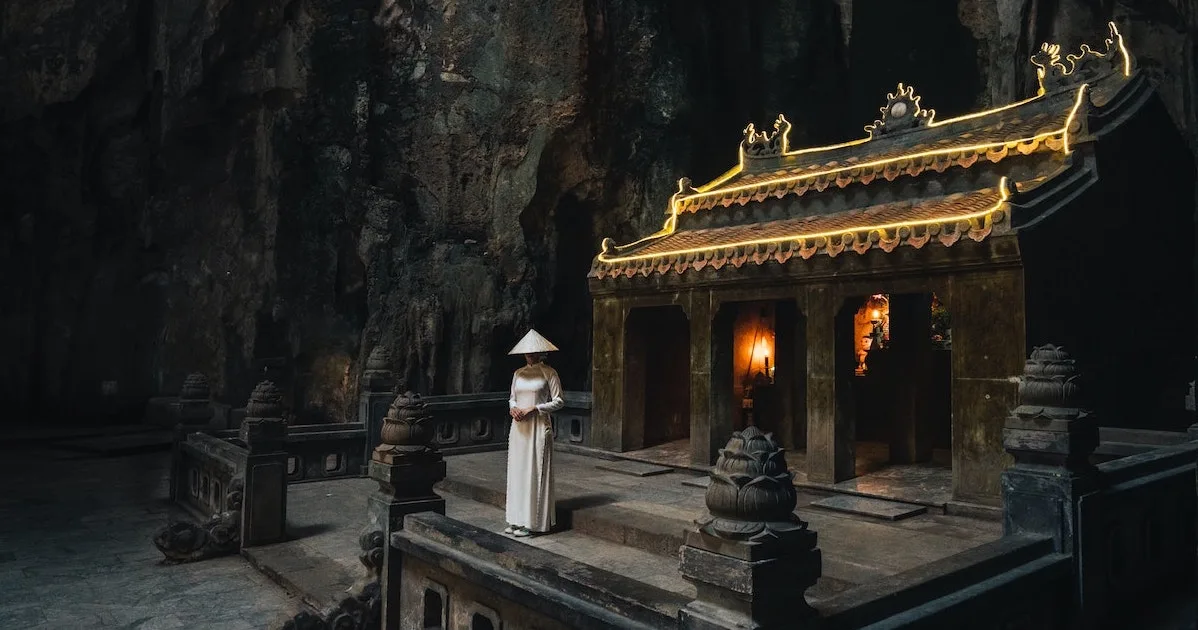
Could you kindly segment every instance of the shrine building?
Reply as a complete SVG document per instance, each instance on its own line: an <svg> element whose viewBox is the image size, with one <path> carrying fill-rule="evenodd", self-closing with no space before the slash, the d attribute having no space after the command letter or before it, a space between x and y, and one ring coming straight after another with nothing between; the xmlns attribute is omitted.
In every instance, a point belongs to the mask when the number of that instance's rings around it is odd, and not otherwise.
<svg viewBox="0 0 1198 630"><path fill-rule="evenodd" d="M861 139L824 147L792 149L787 118L779 115L770 132L745 129L737 167L697 188L685 177L670 200L663 230L622 246L606 238L588 276L594 311L592 445L616 453L672 445L697 465L712 464L733 431L751 422L781 438L791 464L815 484L852 480L867 463L951 466L953 499L993 504L999 500L999 472L1009 463L1001 442L1004 419L1016 404L1016 379L1033 344L1060 343L1086 368L1101 424L1185 430L1184 399L1194 372L1194 165L1191 154L1114 24L1104 45L1063 56L1059 46L1045 44L1031 60L1040 88L1032 98L968 115L940 120L911 86L899 85Z"/></svg>

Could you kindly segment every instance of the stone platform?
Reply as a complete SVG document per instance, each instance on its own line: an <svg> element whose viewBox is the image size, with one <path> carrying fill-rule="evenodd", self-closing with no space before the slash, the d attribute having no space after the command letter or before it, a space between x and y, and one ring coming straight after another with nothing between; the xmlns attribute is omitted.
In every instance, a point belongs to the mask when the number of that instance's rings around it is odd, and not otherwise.
<svg viewBox="0 0 1198 630"><path fill-rule="evenodd" d="M704 489L681 482L700 479L699 474L684 471L640 477L624 471L606 471L596 467L602 460L559 451L554 457L559 524L554 533L518 540L688 597L694 595L693 587L679 574L677 555L684 533L704 510ZM807 594L814 603L858 584L897 573L998 538L1002 529L997 522L940 514L921 514L895 521L830 511L810 505L829 494L800 489L798 512L818 533L824 560L824 578ZM247 551L251 561L310 605L320 609L339 599L364 570L357 560L357 537L365 522L366 499L375 486L369 479L345 479L290 486L288 514L293 541ZM505 500L506 451L447 456L448 477L438 487L446 499L448 516L494 532L505 526L502 508Z"/></svg>

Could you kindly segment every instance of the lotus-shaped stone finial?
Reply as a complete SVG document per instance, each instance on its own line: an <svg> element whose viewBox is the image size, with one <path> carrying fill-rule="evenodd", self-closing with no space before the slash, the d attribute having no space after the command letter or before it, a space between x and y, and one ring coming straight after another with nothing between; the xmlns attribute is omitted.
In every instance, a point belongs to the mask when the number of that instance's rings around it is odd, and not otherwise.
<svg viewBox="0 0 1198 630"><path fill-rule="evenodd" d="M210 382L204 374L196 372L191 374L186 377L180 390L178 398L183 401L206 401L210 399L211 395Z"/></svg>
<svg viewBox="0 0 1198 630"><path fill-rule="evenodd" d="M736 540L755 540L765 537L776 536L787 531L806 528L806 524L794 514L797 496L793 483L793 474L788 470L783 450L777 443L772 434L763 433L754 425L734 434L720 455L711 473L711 482L705 497L709 514L696 522L706 534Z"/></svg>
<svg viewBox="0 0 1198 630"><path fill-rule="evenodd" d="M1049 344L1034 348L1025 365L1025 371L1019 380L1018 393L1020 406L1015 410L1015 414L1022 417L1075 418L1085 414L1078 401L1080 391L1079 384L1080 377L1075 362L1063 347Z"/></svg>
<svg viewBox="0 0 1198 630"><path fill-rule="evenodd" d="M411 450L424 450L432 438L431 416L426 412L425 405L419 394L408 391L397 396L391 405L385 418L380 437L382 449Z"/></svg>
<svg viewBox="0 0 1198 630"><path fill-rule="evenodd" d="M246 407L246 418L282 418L284 413L281 393L272 381L263 381L254 388Z"/></svg>
<svg viewBox="0 0 1198 630"><path fill-rule="evenodd" d="M373 348L367 359L365 367L366 371L388 371L390 368L390 353L384 345L380 343Z"/></svg>

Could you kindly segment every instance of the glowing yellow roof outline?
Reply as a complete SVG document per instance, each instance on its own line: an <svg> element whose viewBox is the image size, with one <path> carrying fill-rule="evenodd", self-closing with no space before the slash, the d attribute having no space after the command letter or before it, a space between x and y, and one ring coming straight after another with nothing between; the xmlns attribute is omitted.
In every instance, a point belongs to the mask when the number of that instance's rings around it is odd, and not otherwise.
<svg viewBox="0 0 1198 630"><path fill-rule="evenodd" d="M1046 67L1034 60L1029 60L1037 67L1038 91L1035 96L998 107L942 120L935 120L935 109L922 110L929 112L925 127L936 127L987 116L1022 106L1040 99L1046 95ZM675 215L676 204L681 201L706 197L717 188L745 170L745 156L743 142L738 149L738 164L712 181L692 189L697 193L681 196L676 193L671 202L670 216ZM721 188L720 192L744 190L758 185L787 182L802 178L868 166L874 166L893 161L898 161L935 153L926 153L901 156L882 161L789 177L773 178L741 187ZM1108 22L1109 36L1104 42L1109 50L1114 45L1122 59L1122 73L1126 78L1131 72L1131 56L1115 21ZM869 142L873 138L867 137L840 143L781 152L781 157L788 157L855 146ZM1069 75L1076 69L1078 61L1088 55L1104 59L1109 53L1096 52L1087 44L1081 44L1079 54L1066 54L1066 59L1071 64L1067 67L1057 61L1056 65L1065 77ZM783 132L782 146L789 146L789 125ZM1040 50L1060 50L1060 45L1044 43ZM971 147L959 147L953 150L969 150ZM1077 105L1076 101L1070 116L1076 112ZM914 101L918 104L920 96L915 96ZM785 116L779 115L780 120L785 121ZM1007 140L994 145L1006 144ZM1031 140L1023 138L1020 142ZM900 84L900 91L904 84Z"/></svg>
<svg viewBox="0 0 1198 630"><path fill-rule="evenodd" d="M905 221L845 228L829 231L741 241L730 243L619 257L606 257L603 253L598 256L600 262L610 263L659 258L732 248L790 241L798 241L833 237L843 235L937 224L956 223L984 217L1001 209L1010 197L1008 178L1004 176L1000 179L998 188L999 199L993 206L981 211L932 219Z"/></svg>

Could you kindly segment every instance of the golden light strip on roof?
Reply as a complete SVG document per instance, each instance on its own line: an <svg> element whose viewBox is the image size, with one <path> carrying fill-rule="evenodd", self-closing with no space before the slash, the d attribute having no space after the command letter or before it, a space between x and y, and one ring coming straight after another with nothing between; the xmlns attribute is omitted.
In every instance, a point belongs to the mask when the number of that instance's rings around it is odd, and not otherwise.
<svg viewBox="0 0 1198 630"><path fill-rule="evenodd" d="M1063 135L1067 146L1069 130L1089 84L1083 84L1077 91L1074 104L1064 125L1060 128L1023 138L1002 140L988 143L929 150L861 163L769 179L676 198L672 203L672 212L676 215L681 204L685 201L723 195L729 193L756 189L765 186L795 182L858 169L878 167L914 159L967 152L974 152L1033 142L1039 142L1057 135Z"/></svg>
<svg viewBox="0 0 1198 630"><path fill-rule="evenodd" d="M667 257L732 248L790 241L799 241L832 237L841 235L937 224L954 223L980 218L1000 210L1010 197L1008 178L1004 176L1000 179L998 188L999 199L993 206L981 211L932 219L895 222L860 226L815 233L811 233L761 239L747 240L717 245L689 248L646 254L610 257L602 253L597 257L600 262L611 263Z"/></svg>
<svg viewBox="0 0 1198 630"><path fill-rule="evenodd" d="M858 164L819 172L765 180L752 184L714 190L722 184L744 171L745 157L743 144L738 148L738 165L710 182L694 189L698 193L677 198L679 202L713 196L718 193L733 192L750 189L758 186L795 181L807 177L813 177L868 166L876 166L937 153L909 154L865 164ZM1028 104L1041 98L1046 94L1045 81L1045 68L1036 63L1039 87L1037 95L1023 100L998 107L942 120L935 120L935 111L931 109L926 127L936 127L992 115ZM1125 77L1131 74L1131 57L1117 25L1113 21L1108 23L1110 37L1104 41L1109 48L1114 44L1122 58L1122 73ZM783 152L781 157L788 157L855 146L868 142L872 139L868 137L841 143ZM1076 67L1078 61L1087 54L1102 58L1106 55L1093 50L1083 43L1080 54L1070 54L1065 57L1072 63L1069 68L1057 63L1064 75L1070 75ZM1008 142L1004 141L990 144L944 150L944 154L960 150L978 150L984 148L995 148ZM1039 141L1062 132L1059 130L1019 140L1015 142ZM1059 45L1043 45L1059 50ZM1074 112L1077 106L1075 101Z"/></svg>

